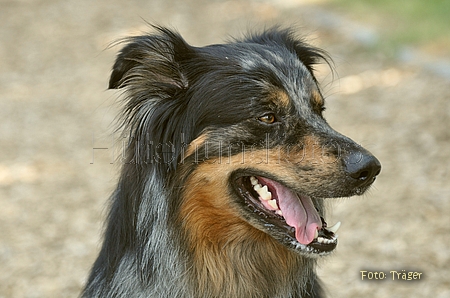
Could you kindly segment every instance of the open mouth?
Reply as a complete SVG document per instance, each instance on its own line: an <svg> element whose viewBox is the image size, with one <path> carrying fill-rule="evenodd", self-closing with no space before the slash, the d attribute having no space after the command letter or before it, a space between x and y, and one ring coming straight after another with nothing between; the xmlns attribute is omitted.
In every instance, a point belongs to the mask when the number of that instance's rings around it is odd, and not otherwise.
<svg viewBox="0 0 450 298"><path fill-rule="evenodd" d="M269 233L285 245L301 253L309 255L321 255L328 254L336 248L337 242L337 237L336 232L340 226L340 222L330 227L320 215L311 198L304 194L297 193L280 183L265 177L257 176L242 176L236 179L236 185L240 194L244 199L246 205L251 211L262 223Z"/></svg>

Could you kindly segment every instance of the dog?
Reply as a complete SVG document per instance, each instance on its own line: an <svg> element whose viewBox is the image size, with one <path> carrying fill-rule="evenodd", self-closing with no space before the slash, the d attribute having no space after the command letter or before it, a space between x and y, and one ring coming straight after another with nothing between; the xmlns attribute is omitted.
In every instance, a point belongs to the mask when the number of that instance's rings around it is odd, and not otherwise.
<svg viewBox="0 0 450 298"><path fill-rule="evenodd" d="M155 25L151 34L128 38L115 61L108 88L123 90L122 127L129 135L117 188L113 193L102 247L81 297L175 297L198 298L324 297L324 290L315 272L317 259L332 252L336 248L338 223L330 227L325 220L324 200L363 194L375 180L381 169L380 163L372 154L350 139L333 130L326 122L323 114L325 101L314 73L314 66L324 61L330 65L329 54L308 44L291 29L276 27L222 44L199 47L190 46L176 31Z"/></svg>

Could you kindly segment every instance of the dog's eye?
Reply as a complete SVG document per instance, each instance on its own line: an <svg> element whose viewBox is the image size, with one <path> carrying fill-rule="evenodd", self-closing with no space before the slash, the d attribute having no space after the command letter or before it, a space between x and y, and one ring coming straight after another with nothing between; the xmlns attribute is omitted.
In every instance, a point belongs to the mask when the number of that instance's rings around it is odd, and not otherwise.
<svg viewBox="0 0 450 298"><path fill-rule="evenodd" d="M274 114L273 113L270 113L266 114L258 118L259 121L267 124L272 124L276 122L276 118Z"/></svg>

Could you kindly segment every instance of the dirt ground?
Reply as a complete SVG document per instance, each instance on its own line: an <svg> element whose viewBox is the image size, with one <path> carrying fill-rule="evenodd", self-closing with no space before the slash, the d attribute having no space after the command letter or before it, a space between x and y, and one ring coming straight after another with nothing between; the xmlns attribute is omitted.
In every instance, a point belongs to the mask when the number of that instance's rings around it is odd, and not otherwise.
<svg viewBox="0 0 450 298"><path fill-rule="evenodd" d="M450 227L450 147L450 81L419 68L389 60L381 54L358 44L336 24L324 27L327 18L319 20L314 6L303 1L256 0L252 1L175 1L165 0L143 1L96 1L2 0L0 13L0 177L0 297L77 297L98 251L107 198L114 187L118 166L113 160L120 150L113 145L112 126L117 110L117 93L106 90L109 72L118 48L106 49L109 43L121 37L147 30L144 20L177 28L191 44L198 45L220 42L249 28L254 29L276 23L298 25L298 33L309 35L313 43L328 50L335 61L338 76L332 83L326 67L320 69L328 107L325 115L333 127L362 144L379 158L383 166L382 173L370 192L362 197L334 200L328 222L342 221L337 252L320 263L319 273L327 287L330 297L450 297L450 253L448 248ZM421 273L421 280L392 280L392 270ZM372 272L385 272L387 278L383 280L362 278L361 270Z"/></svg>

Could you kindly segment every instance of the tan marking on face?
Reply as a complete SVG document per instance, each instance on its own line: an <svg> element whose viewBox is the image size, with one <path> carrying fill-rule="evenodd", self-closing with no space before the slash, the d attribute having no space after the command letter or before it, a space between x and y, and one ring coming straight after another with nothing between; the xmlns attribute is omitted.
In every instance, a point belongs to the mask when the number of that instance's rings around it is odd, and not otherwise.
<svg viewBox="0 0 450 298"><path fill-rule="evenodd" d="M315 88L312 92L311 96L313 103L314 103L318 106L323 106L324 104L324 100L322 96L318 90L316 89Z"/></svg>
<svg viewBox="0 0 450 298"><path fill-rule="evenodd" d="M284 106L288 106L290 103L290 99L287 93L283 91L279 91L278 93L278 97L277 98L283 105Z"/></svg>
<svg viewBox="0 0 450 298"><path fill-rule="evenodd" d="M321 183L320 178L336 173L336 163L332 161L335 157L322 156L322 151L317 139L309 136L302 145L294 148L289 152L283 148L279 148L267 150L261 149L250 152L241 153L231 156L224 163L212 162L201 162L187 180L182 202L181 219L192 239L202 239L212 245L220 246L235 241L239 242L242 237L261 237L261 231L257 230L240 216L238 209L230 198L232 194L229 188L229 178L232 172L243 168L270 173L288 185L300 185L305 188L314 187L316 183ZM298 169L304 166L311 166L321 170L303 173ZM199 244L197 240L192 242L193 247ZM311 180L314 176L318 176L316 180ZM303 181L304 177L308 177L308 181Z"/></svg>
<svg viewBox="0 0 450 298"><path fill-rule="evenodd" d="M278 106L284 107L288 107L290 103L290 100L289 95L283 90L277 89L272 92L269 95L272 101Z"/></svg>
<svg viewBox="0 0 450 298"><path fill-rule="evenodd" d="M333 144L322 145L321 141L318 137L314 136L307 136L303 138L302 142L292 148L287 154L290 161L295 163L302 162L306 165L315 165L319 167L325 165L333 165L337 166L338 157L337 157L330 153L330 149L331 150L336 148L332 148Z"/></svg>
<svg viewBox="0 0 450 298"><path fill-rule="evenodd" d="M193 154L197 151L198 151L200 147L204 144L208 136L207 133L204 133L202 134L192 141L190 143L187 147L184 153L183 159Z"/></svg>

